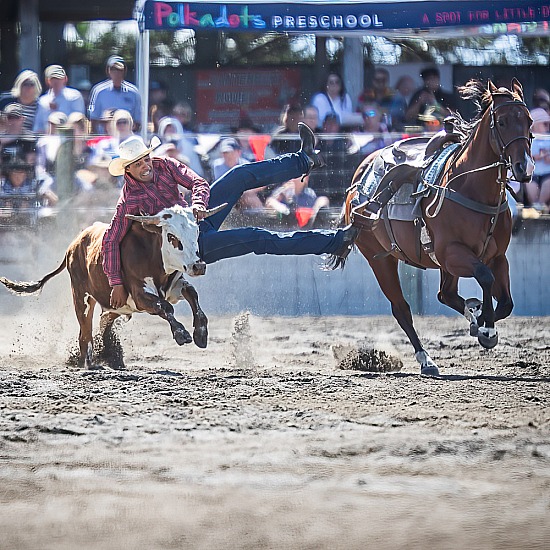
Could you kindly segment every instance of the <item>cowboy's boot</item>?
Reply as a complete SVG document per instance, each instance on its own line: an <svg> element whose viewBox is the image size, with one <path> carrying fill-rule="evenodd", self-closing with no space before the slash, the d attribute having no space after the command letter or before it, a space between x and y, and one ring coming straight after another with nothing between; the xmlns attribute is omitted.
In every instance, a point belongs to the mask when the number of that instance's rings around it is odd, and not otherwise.
<svg viewBox="0 0 550 550"><path fill-rule="evenodd" d="M304 153L308 156L309 162L309 169L307 173L312 172L310 171L324 167L326 163L319 150L315 149L316 139L312 130L304 123L300 122L298 125L299 134L301 142L301 147L299 151Z"/></svg>

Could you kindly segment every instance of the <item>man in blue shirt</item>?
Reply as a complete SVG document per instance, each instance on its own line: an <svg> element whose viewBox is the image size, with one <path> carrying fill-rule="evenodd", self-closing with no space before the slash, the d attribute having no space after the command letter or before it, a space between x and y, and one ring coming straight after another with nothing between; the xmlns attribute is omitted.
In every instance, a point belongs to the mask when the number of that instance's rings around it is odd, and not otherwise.
<svg viewBox="0 0 550 550"><path fill-rule="evenodd" d="M92 132L105 134L106 132L103 122L103 113L123 109L130 113L134 122L134 131L138 131L141 126L141 99L137 86L123 79L126 73L126 66L124 60L119 56L113 55L107 60L106 67L106 71L109 78L95 85L91 90L88 109L89 117L92 123Z"/></svg>
<svg viewBox="0 0 550 550"><path fill-rule="evenodd" d="M60 65L49 65L44 72L45 80L49 90L39 98L38 105L33 127L34 133L43 134L47 132L49 115L54 112L61 112L68 116L73 112L77 112L85 114L85 107L83 98L80 92L73 88L67 87L67 76L64 68Z"/></svg>

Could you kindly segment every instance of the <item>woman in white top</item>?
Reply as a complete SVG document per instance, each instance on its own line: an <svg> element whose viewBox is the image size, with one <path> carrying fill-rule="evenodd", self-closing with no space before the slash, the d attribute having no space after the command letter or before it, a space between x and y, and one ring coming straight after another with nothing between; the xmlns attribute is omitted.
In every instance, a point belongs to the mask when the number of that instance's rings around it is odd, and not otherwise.
<svg viewBox="0 0 550 550"><path fill-rule="evenodd" d="M349 95L345 90L342 79L337 73L332 72L328 75L326 83L325 91L319 93L314 96L311 103L316 107L319 113L319 124L321 127L328 113L336 114L341 124L343 123L346 114L352 113L352 102Z"/></svg>

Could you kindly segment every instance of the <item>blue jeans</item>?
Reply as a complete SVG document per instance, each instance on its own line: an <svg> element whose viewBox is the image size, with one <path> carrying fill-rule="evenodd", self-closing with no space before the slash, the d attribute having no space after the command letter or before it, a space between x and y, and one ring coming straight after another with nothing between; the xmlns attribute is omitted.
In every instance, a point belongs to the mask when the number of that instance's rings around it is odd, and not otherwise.
<svg viewBox="0 0 550 550"><path fill-rule="evenodd" d="M199 245L200 256L208 265L221 259L235 257L251 253L260 254L286 255L329 254L337 252L343 244L343 230L317 230L286 232L275 232L260 228L250 227L218 231L223 222L244 191L267 185L280 184L306 173L309 167L307 155L299 152L286 154L269 160L236 166L212 184L209 205L210 209L227 202L227 207L218 213L200 222Z"/></svg>

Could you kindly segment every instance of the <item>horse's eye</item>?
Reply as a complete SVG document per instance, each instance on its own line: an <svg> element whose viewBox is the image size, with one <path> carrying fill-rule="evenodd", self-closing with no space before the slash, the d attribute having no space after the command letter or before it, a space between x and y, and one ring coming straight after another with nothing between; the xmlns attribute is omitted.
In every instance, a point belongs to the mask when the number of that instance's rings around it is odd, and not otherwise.
<svg viewBox="0 0 550 550"><path fill-rule="evenodd" d="M505 120L503 119L499 119L498 118L497 123L500 127L504 127L506 124L505 125Z"/></svg>

